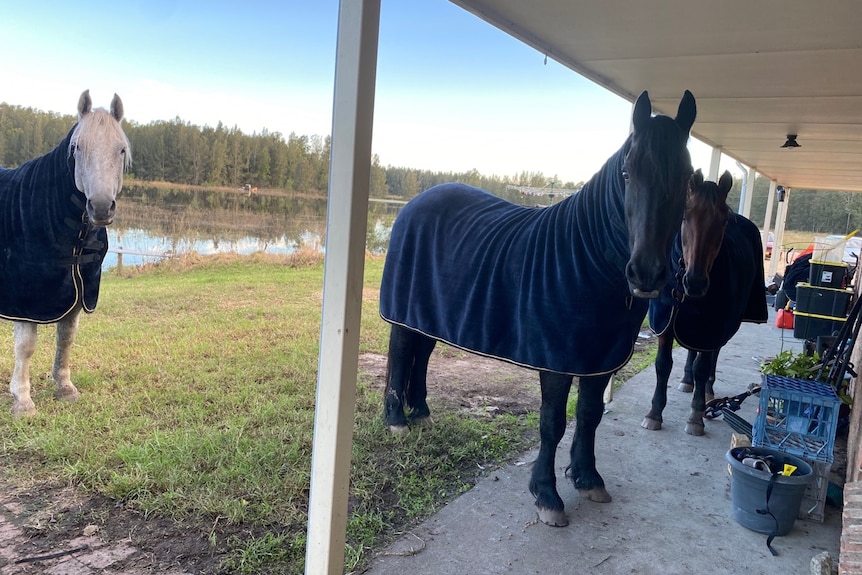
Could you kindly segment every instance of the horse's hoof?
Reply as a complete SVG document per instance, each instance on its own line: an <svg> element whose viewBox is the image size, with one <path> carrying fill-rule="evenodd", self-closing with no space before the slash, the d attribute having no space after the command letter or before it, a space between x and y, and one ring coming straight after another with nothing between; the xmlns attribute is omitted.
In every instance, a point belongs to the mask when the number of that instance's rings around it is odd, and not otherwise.
<svg viewBox="0 0 862 575"><path fill-rule="evenodd" d="M538 508L537 511L539 520L547 525L557 527L564 527L568 525L568 518L563 510L557 510L546 508Z"/></svg>
<svg viewBox="0 0 862 575"><path fill-rule="evenodd" d="M645 429L654 431L662 429L662 422L653 419L646 416L640 425Z"/></svg>
<svg viewBox="0 0 862 575"><path fill-rule="evenodd" d="M703 423L692 423L690 422L686 424L685 431L687 434L695 436L701 436L705 435L705 427Z"/></svg>
<svg viewBox="0 0 862 575"><path fill-rule="evenodd" d="M708 403L714 400L716 395L707 393L705 396L705 401Z"/></svg>
<svg viewBox="0 0 862 575"><path fill-rule="evenodd" d="M23 417L32 416L36 414L36 410L35 405L32 401L20 401L14 403L10 411L13 416L18 417Z"/></svg>
<svg viewBox="0 0 862 575"><path fill-rule="evenodd" d="M408 435L410 430L409 426L403 425L391 425L388 427L390 432L394 435L400 436L404 436Z"/></svg>
<svg viewBox="0 0 862 575"><path fill-rule="evenodd" d="M414 426L425 428L429 428L433 426L433 421L430 415L428 416L419 417L415 418L411 418L411 422Z"/></svg>
<svg viewBox="0 0 862 575"><path fill-rule="evenodd" d="M599 488L583 489L578 490L581 495L586 497L590 500L595 502L604 503L612 501L612 497L604 487L597 487Z"/></svg>
<svg viewBox="0 0 862 575"><path fill-rule="evenodd" d="M693 392L693 390L694 386L692 384L684 383L680 383L677 389L682 392L689 393Z"/></svg>
<svg viewBox="0 0 862 575"><path fill-rule="evenodd" d="M74 386L70 385L71 386L64 386L60 388L56 391L54 395L55 399L60 401L73 402L78 400L80 396L79 392Z"/></svg>

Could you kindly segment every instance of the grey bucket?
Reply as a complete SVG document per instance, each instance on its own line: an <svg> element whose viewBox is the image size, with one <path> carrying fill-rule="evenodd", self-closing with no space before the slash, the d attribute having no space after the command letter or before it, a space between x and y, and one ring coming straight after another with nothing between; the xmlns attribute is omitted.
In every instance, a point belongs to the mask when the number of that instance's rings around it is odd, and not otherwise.
<svg viewBox="0 0 862 575"><path fill-rule="evenodd" d="M812 466L801 458L772 449L760 447L738 447L727 451L726 458L731 467L731 500L733 517L741 525L755 532L774 535L784 535L790 531L798 514L806 488L814 478ZM741 464L736 455L745 450L756 456L773 456L779 465L790 464L798 468L791 476L777 475L767 503L767 490L772 477L772 473Z"/></svg>

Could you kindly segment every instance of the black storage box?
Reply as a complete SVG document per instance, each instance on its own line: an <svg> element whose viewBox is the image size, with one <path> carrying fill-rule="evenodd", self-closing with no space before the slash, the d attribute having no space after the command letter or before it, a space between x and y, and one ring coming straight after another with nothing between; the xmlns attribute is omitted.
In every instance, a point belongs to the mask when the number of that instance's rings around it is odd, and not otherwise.
<svg viewBox="0 0 862 575"><path fill-rule="evenodd" d="M826 287L840 289L845 287L845 280L848 270L847 264L843 263L820 261L816 261L812 259L810 262L809 281L810 286Z"/></svg>
<svg viewBox="0 0 862 575"><path fill-rule="evenodd" d="M800 339L814 339L818 336L828 336L840 330L846 318L812 314L797 311L794 314L794 337Z"/></svg>
<svg viewBox="0 0 862 575"><path fill-rule="evenodd" d="M804 283L798 283L797 287L795 311L805 313L825 316L842 317L846 316L848 312L853 293L852 289L838 289L811 285Z"/></svg>

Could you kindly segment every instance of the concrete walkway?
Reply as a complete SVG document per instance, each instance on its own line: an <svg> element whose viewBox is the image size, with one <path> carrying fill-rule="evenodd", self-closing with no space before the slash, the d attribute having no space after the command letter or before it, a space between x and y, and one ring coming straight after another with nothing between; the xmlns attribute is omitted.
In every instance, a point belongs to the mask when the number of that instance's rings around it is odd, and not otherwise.
<svg viewBox="0 0 862 575"><path fill-rule="evenodd" d="M686 352L677 348L663 430L652 432L639 427L656 383L652 366L622 385L597 431L597 466L614 500L606 505L580 499L572 484L563 477L572 435L570 428L557 451L558 488L571 522L567 528L553 528L536 522L536 510L527 488L531 464L538 451L526 453L515 463L502 468L376 556L367 575L540 573L545 574L672 574L713 573L783 575L808 574L812 558L826 550L837 564L841 531L841 512L827 506L824 523L798 520L789 534L772 542L779 556L771 556L764 536L740 526L732 517L726 458L733 430L721 419L707 421L707 435L696 438L683 433L691 395L676 391ZM721 353L715 389L717 397L737 395L760 381L759 360L785 350L801 351L802 342L793 338L791 331L774 328L774 310L770 310L769 324L745 325ZM754 423L758 396L748 397L737 414Z"/></svg>

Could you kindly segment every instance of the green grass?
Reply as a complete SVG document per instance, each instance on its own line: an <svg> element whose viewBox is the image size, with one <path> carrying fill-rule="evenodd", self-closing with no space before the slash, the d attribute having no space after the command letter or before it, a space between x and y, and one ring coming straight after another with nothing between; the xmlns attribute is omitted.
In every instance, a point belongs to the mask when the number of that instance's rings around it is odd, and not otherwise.
<svg viewBox="0 0 862 575"><path fill-rule="evenodd" d="M224 558L222 568L231 573L301 573L303 569L323 273L322 262L290 267L282 258L258 257L191 258L122 275L111 273L104 276L97 313L83 317L73 356L73 379L83 395L74 405L54 402L50 371L53 352L53 326L39 327L40 341L32 370L36 417L12 419L5 402L0 413L0 450L10 479L35 483L66 483L108 497L146 515L195 525L214 525L208 535L213 550ZM421 520L473 485L484 466L505 462L534 443L538 425L537 415L472 417L431 404L436 426L401 437L391 436L381 423L381 395L359 374L345 568L352 571L368 559L368 551L390 539L396 531ZM360 350L385 354L389 328L377 315L377 294L383 259L367 258ZM0 378L8 382L13 366L11 328L0 333Z"/></svg>

